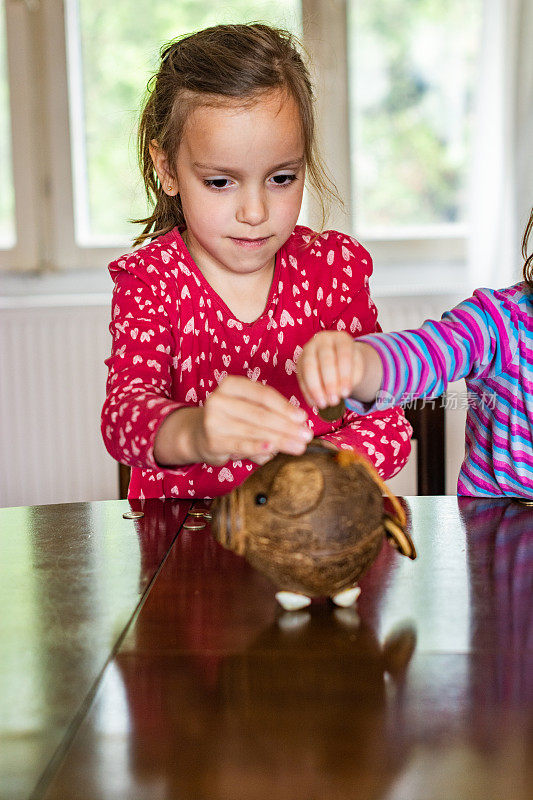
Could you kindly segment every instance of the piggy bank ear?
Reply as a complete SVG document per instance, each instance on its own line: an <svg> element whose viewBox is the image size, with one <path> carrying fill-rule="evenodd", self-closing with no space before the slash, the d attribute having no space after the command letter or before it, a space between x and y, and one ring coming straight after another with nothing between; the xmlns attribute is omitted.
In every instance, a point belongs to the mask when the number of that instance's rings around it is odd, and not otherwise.
<svg viewBox="0 0 533 800"><path fill-rule="evenodd" d="M282 466L273 481L269 495L269 504L274 511L289 516L299 516L310 511L321 501L324 490L324 479L321 471L316 465L309 462L291 461Z"/></svg>

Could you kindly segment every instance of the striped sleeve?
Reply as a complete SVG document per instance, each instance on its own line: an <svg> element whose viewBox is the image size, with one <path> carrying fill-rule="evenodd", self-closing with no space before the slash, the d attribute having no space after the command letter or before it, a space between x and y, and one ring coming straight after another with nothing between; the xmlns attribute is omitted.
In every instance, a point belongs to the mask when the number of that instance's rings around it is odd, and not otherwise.
<svg viewBox="0 0 533 800"><path fill-rule="evenodd" d="M478 289L474 295L443 315L440 321L428 320L418 329L392 333L361 336L357 341L369 343L378 351L383 365L384 374L381 389L375 404L365 404L349 399L346 405L361 414L424 397L438 397L446 391L449 382L461 379L484 379L501 373L510 364L517 346L517 339L510 310L492 290Z"/></svg>

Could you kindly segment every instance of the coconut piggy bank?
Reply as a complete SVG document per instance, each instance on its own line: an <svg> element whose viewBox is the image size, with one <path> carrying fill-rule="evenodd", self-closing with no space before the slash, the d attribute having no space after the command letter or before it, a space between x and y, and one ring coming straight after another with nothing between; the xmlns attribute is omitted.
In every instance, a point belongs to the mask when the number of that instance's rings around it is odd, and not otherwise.
<svg viewBox="0 0 533 800"><path fill-rule="evenodd" d="M302 456L279 455L253 473L244 483L228 495L215 499L212 506L212 533L223 546L243 556L279 588L276 598L285 609L296 610L310 604L312 596L330 597L338 606L349 606L355 603L360 590L356 583L376 558L386 537L403 555L416 559L415 547L406 529L405 514L397 499L388 491L372 465L361 455L353 451L337 451L313 441ZM393 511L388 514L384 508L383 492L389 496Z"/></svg>

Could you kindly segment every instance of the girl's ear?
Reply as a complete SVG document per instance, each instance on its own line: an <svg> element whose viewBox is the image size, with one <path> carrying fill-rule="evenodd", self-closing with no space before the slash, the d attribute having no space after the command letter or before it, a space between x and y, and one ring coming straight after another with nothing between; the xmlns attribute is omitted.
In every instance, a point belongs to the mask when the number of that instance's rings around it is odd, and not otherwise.
<svg viewBox="0 0 533 800"><path fill-rule="evenodd" d="M179 192L176 178L174 178L169 169L168 159L166 154L159 146L156 140L154 139L150 141L149 148L150 155L163 190L169 196L176 196Z"/></svg>

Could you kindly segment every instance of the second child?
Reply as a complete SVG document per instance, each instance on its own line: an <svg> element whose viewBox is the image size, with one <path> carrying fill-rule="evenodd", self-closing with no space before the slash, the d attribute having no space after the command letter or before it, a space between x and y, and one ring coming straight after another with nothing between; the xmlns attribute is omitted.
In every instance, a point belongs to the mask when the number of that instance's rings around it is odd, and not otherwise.
<svg viewBox="0 0 533 800"><path fill-rule="evenodd" d="M301 388L308 402L324 406L327 392L339 392L358 413L364 414L418 398L438 397L446 391L448 382L465 378L468 396L464 460L458 478L458 494L469 496L506 496L533 498L533 253L528 252L528 243L533 227L533 208L521 243L524 257L523 281L501 290L480 289L438 320L428 320L417 330L363 336L358 342L342 333L321 333L306 346L298 363Z"/></svg>

